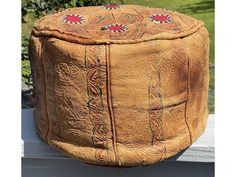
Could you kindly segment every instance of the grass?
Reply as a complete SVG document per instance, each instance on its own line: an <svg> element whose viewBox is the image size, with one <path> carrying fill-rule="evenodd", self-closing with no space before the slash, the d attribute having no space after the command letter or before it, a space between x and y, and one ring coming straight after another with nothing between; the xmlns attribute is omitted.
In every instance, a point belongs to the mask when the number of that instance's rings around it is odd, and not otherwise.
<svg viewBox="0 0 236 177"><path fill-rule="evenodd" d="M205 26L208 30L210 34L210 41L211 39L210 48L210 56L209 63L210 61L210 66L214 66L214 57L215 59L214 53L215 55L214 48L214 0L160 0L124 0L124 4L135 4L142 5L150 7L159 7L174 10L196 18L205 22ZM209 101L208 105L210 113L214 113L214 94L215 90L214 83L214 67L211 67L210 70L209 97ZM28 36L30 33L34 23L37 19L31 14L28 14L25 19L27 23L22 24L22 36Z"/></svg>

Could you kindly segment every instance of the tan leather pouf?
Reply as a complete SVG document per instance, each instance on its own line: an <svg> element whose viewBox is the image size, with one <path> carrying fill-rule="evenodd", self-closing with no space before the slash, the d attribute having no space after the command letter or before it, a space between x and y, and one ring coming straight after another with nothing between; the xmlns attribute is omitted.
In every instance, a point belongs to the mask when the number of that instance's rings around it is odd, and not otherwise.
<svg viewBox="0 0 236 177"><path fill-rule="evenodd" d="M106 165L135 166L151 164L172 156L189 146L199 137L204 130L208 115L207 101L208 97L208 71L209 35L202 22L179 13L159 8L150 8L133 5L108 5L93 7L73 8L44 17L37 22L32 31L30 46L30 56L33 76L35 109L34 107L34 116L38 133L44 141L68 155L86 162L95 164Z"/></svg>

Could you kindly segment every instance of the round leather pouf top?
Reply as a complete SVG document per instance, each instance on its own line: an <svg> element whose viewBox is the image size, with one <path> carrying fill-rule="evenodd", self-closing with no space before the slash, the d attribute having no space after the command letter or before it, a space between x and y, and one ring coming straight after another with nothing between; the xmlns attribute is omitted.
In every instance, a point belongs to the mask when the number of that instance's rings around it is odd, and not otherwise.
<svg viewBox="0 0 236 177"><path fill-rule="evenodd" d="M89 163L104 165L137 166L151 164L172 156L191 145L204 131L208 116L208 78L209 35L202 22L188 16L168 10L159 8L150 8L134 5L108 5L92 7L72 8L46 16L37 21L32 31L29 50L32 71L34 92L34 117L38 133L43 140L52 146L70 156Z"/></svg>

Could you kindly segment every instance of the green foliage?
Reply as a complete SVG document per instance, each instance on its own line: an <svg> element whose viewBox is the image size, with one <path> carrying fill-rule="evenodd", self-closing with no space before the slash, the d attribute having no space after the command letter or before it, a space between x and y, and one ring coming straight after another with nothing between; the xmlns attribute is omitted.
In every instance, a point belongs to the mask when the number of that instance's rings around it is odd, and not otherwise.
<svg viewBox="0 0 236 177"><path fill-rule="evenodd" d="M29 36L25 35L27 36L22 36L22 45L21 54L22 74L22 79L26 84L27 85L31 85L32 81L31 79L31 75L30 64L28 54L28 50Z"/></svg>
<svg viewBox="0 0 236 177"><path fill-rule="evenodd" d="M28 51L29 37L28 35L24 35L23 37L22 35L22 44L21 55L21 59L24 60L28 60L29 59L28 56Z"/></svg>
<svg viewBox="0 0 236 177"><path fill-rule="evenodd" d="M51 12L54 12L62 9L75 7L92 6L96 6L100 5L111 4L112 2L112 0L27 0L29 1L24 1L22 5L22 22L27 22L25 21L25 17L29 12L33 12L33 13L37 19L38 18L47 14ZM120 1L122 4L122 0Z"/></svg>
<svg viewBox="0 0 236 177"><path fill-rule="evenodd" d="M27 85L31 85L32 83L31 75L30 64L29 60L22 60L21 64L22 64L21 68L22 66L22 72L21 70L22 74L22 79Z"/></svg>

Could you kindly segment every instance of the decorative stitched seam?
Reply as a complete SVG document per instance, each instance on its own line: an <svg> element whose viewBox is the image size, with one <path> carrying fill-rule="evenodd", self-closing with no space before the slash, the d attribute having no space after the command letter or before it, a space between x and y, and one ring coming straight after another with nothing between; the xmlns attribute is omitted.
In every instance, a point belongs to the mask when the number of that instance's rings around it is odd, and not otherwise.
<svg viewBox="0 0 236 177"><path fill-rule="evenodd" d="M62 32L57 29L40 29L36 26L33 28L32 33L33 34L36 36L43 36L41 35L49 36L53 36L67 41L72 42L83 44L107 44L111 43L124 44L139 43L153 40L162 39L175 39L188 36L194 33L203 26L204 23L203 22L199 22L197 25L187 30L177 34L171 35L166 35L158 34L148 37L144 39L128 40L123 39L121 40L115 40L111 39L109 40L103 39L97 40L87 39L79 38L81 37L75 34L66 32Z"/></svg>
<svg viewBox="0 0 236 177"><path fill-rule="evenodd" d="M149 107L149 121L150 127L152 134L152 140L151 142L153 146L156 142L164 139L163 125L162 121L163 113L163 108L162 97L160 91L160 80L159 65L156 61L155 63L155 58L152 58L149 65L148 75L149 81L148 87Z"/></svg>
<svg viewBox="0 0 236 177"><path fill-rule="evenodd" d="M105 45L106 49L106 61L107 71L106 69L107 73L107 94L108 110L109 110L111 126L113 139L113 145L115 156L116 161L121 167L121 163L119 158L118 155L117 147L116 142L116 135L115 122L113 108L112 103L111 86L110 69L110 50L109 45Z"/></svg>
<svg viewBox="0 0 236 177"><path fill-rule="evenodd" d="M192 136L189 125L188 124L187 118L188 120L187 115L187 105L189 97L189 85L190 71L190 60L188 56L188 71L187 86L187 92L188 96L187 100L185 104L185 121L189 134L190 144L192 144Z"/></svg>
<svg viewBox="0 0 236 177"><path fill-rule="evenodd" d="M39 54L40 52L40 62L42 65L42 72L44 80L44 84L45 96L45 107L47 118L47 122L48 128L46 134L46 140L49 144L49 138L50 124L48 111L47 94L46 81L45 68L44 63L42 57L42 50L43 52L42 48L45 44L45 42L43 42L47 39L46 38L42 38L41 43L40 50Z"/></svg>
<svg viewBox="0 0 236 177"><path fill-rule="evenodd" d="M84 57L85 66L87 73L86 72L87 88L87 94L89 98L87 105L89 109L90 120L93 126L93 134L92 141L96 148L95 153L95 158L98 162L102 163L106 163L108 158L108 152L107 145L108 147L107 134L107 130L105 126L104 115L103 116L104 111L104 107L102 97L102 88L104 83L106 79L102 77L106 76L106 70L101 68L102 67L100 63L101 59L100 57L101 53L100 46L86 46L85 49L85 59Z"/></svg>

